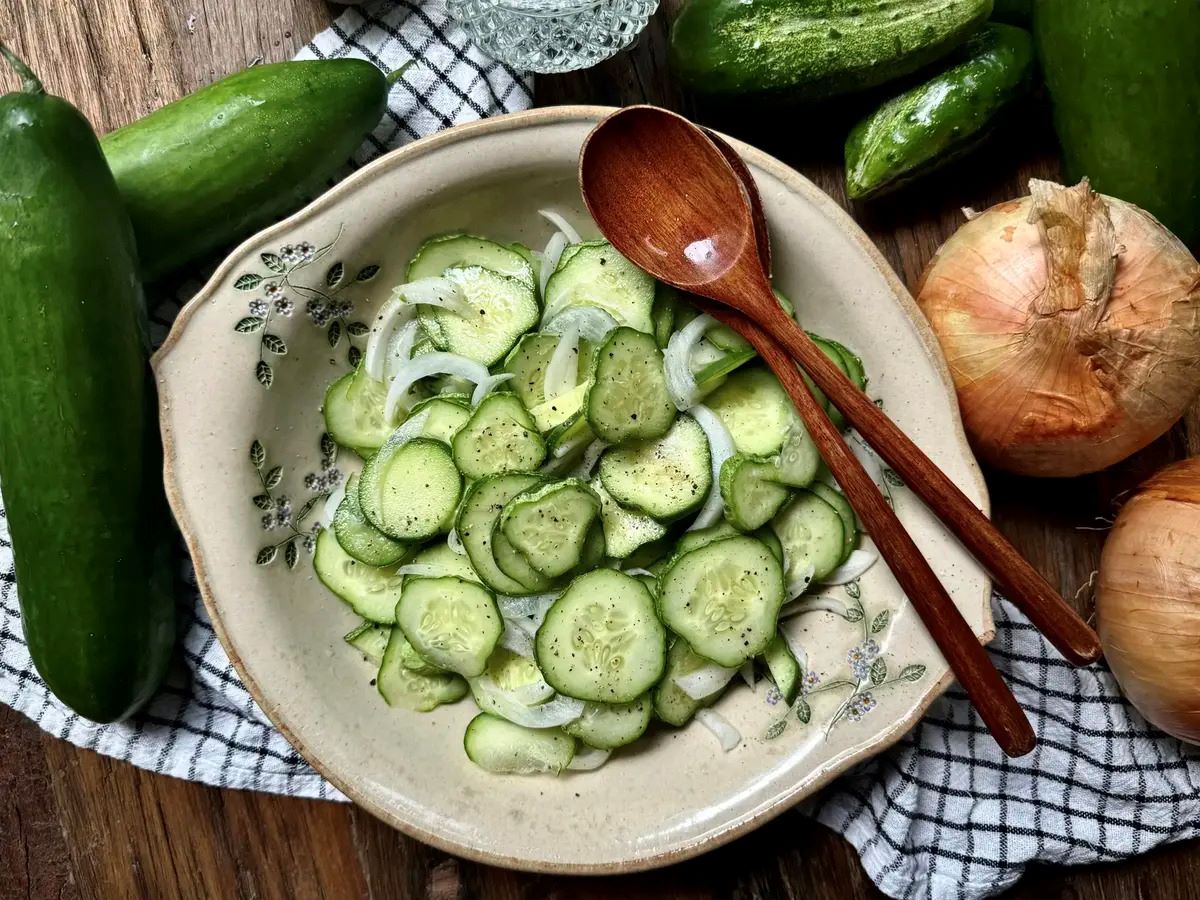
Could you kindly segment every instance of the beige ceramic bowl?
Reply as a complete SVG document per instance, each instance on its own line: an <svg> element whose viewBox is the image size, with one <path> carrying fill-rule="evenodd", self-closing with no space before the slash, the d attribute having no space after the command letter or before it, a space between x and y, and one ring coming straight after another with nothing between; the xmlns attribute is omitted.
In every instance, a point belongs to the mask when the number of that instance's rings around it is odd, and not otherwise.
<svg viewBox="0 0 1200 900"><path fill-rule="evenodd" d="M372 669L341 640L357 618L315 579L306 545L324 505L325 471L356 466L322 439L322 393L334 377L348 370L372 312L404 276L405 263L424 236L463 229L541 247L551 232L535 211L547 205L587 223L575 180L580 142L606 109L565 106L460 126L396 151L360 171L296 215L243 244L183 312L155 361L167 454L166 487L195 562L203 597L225 647L260 706L305 758L358 804L412 836L465 856L513 868L581 873L629 871L672 863L724 843L764 822L903 735L950 682L947 666L883 564L876 566L855 585L826 589L832 611L809 612L792 623L809 657L808 694L790 714L765 689L733 688L716 707L744 734L741 746L726 754L699 724L678 731L658 730L596 771L553 777L496 777L474 767L462 753L462 731L475 710L469 700L425 715L387 708L371 686ZM804 325L857 349L888 412L980 506L987 506L985 487L961 431L952 389L936 343L905 289L853 221L806 179L758 150L734 142L758 181L774 235L777 283L795 302ZM891 486L898 512L978 636L990 638L989 581L904 487Z"/></svg>

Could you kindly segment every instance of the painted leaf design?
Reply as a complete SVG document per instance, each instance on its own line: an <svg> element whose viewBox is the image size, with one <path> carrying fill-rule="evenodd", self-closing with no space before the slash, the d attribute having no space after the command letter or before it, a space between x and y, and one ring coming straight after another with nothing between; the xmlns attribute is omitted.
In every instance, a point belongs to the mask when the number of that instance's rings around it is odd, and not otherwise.
<svg viewBox="0 0 1200 900"><path fill-rule="evenodd" d="M885 467L882 471L884 479L891 485L895 487L903 487L905 486L903 481L893 469Z"/></svg>
<svg viewBox="0 0 1200 900"><path fill-rule="evenodd" d="M273 502L270 496L266 494L261 494L252 498L253 502L258 509L265 510L273 509Z"/></svg>
<svg viewBox="0 0 1200 900"><path fill-rule="evenodd" d="M247 291L252 290L258 286L262 281L262 277L254 273L246 273L239 276L234 283L234 287L238 290Z"/></svg>
<svg viewBox="0 0 1200 900"><path fill-rule="evenodd" d="M363 354L359 348L351 346L348 353L348 362L352 368L357 368L362 358Z"/></svg>
<svg viewBox="0 0 1200 900"><path fill-rule="evenodd" d="M285 355L288 351L287 345L283 339L277 335L270 333L265 333L262 339L262 343L265 348L272 353L278 355Z"/></svg>
<svg viewBox="0 0 1200 900"><path fill-rule="evenodd" d="M261 470L266 460L265 448L256 438L252 443L250 449L250 458L252 463L256 468Z"/></svg>
<svg viewBox="0 0 1200 900"><path fill-rule="evenodd" d="M322 432L320 439L320 446L322 457L326 459L331 459L336 457L337 447L336 443L328 433Z"/></svg>
<svg viewBox="0 0 1200 900"><path fill-rule="evenodd" d="M849 607L844 617L847 622L855 623L863 620L864 614L861 608L855 607Z"/></svg>
<svg viewBox="0 0 1200 900"><path fill-rule="evenodd" d="M915 682L923 678L926 672L926 666L921 664L912 664L902 669L899 679L909 682Z"/></svg>
<svg viewBox="0 0 1200 900"><path fill-rule="evenodd" d="M812 713L811 708L807 701L801 699L796 702L796 715L798 720L803 724L807 724L811 721Z"/></svg>
<svg viewBox="0 0 1200 900"><path fill-rule="evenodd" d="M283 473L283 466L275 466L267 472L264 478L264 483L268 489L273 489L278 486L282 479Z"/></svg>
<svg viewBox="0 0 1200 900"><path fill-rule="evenodd" d="M303 504L295 515L294 522L301 523L311 511L317 502L325 496L325 494L319 494L313 496Z"/></svg>
<svg viewBox="0 0 1200 900"><path fill-rule="evenodd" d="M243 334L256 332L263 327L265 323L265 319L257 316L247 316L240 319L235 325L235 331Z"/></svg>
<svg viewBox="0 0 1200 900"><path fill-rule="evenodd" d="M285 548L285 561L290 569L294 569L298 563L299 555L295 539L288 542Z"/></svg>
<svg viewBox="0 0 1200 900"><path fill-rule="evenodd" d="M881 657L874 660L870 669L870 680L873 685L878 685L885 681L887 677L888 667L885 659Z"/></svg>
<svg viewBox="0 0 1200 900"><path fill-rule="evenodd" d="M861 589L857 580L845 584L845 592L854 600L859 600L861 597Z"/></svg>
<svg viewBox="0 0 1200 900"><path fill-rule="evenodd" d="M787 719L782 719L773 723L767 730L765 734L765 739L774 739L780 736L785 730L787 726Z"/></svg>
<svg viewBox="0 0 1200 900"><path fill-rule="evenodd" d="M380 265L368 265L361 269L356 276L355 280L358 282L365 282L370 280L376 276L380 269Z"/></svg>
<svg viewBox="0 0 1200 900"><path fill-rule="evenodd" d="M269 546L261 549L256 556L256 563L259 565L267 565L274 561L277 555L277 547L273 546Z"/></svg>
<svg viewBox="0 0 1200 900"><path fill-rule="evenodd" d="M890 621L890 611L885 610L876 616L871 625L870 630L872 634L877 634L886 629Z"/></svg>
<svg viewBox="0 0 1200 900"><path fill-rule="evenodd" d="M334 263L327 271L325 279L327 287L336 287L342 281L344 274L344 264L340 261Z"/></svg>
<svg viewBox="0 0 1200 900"><path fill-rule="evenodd" d="M264 252L260 257L264 265L272 271L278 273L284 273L286 270L286 266L281 257L274 253Z"/></svg>
<svg viewBox="0 0 1200 900"><path fill-rule="evenodd" d="M329 344L332 348L336 348L340 340L342 332L340 321L334 320L329 326L327 334Z"/></svg>
<svg viewBox="0 0 1200 900"><path fill-rule="evenodd" d="M354 337L360 337L366 335L369 331L369 327L363 322L349 322L346 327L347 333Z"/></svg>
<svg viewBox="0 0 1200 900"><path fill-rule="evenodd" d="M255 373L256 378L261 385L267 388L272 386L274 379L274 372L271 366L266 362L261 360L256 364Z"/></svg>

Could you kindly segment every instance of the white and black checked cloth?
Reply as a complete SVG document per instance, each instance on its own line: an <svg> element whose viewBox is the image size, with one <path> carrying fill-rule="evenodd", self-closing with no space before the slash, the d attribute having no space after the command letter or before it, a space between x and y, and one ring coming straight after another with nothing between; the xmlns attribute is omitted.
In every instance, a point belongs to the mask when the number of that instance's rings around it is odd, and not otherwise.
<svg viewBox="0 0 1200 900"><path fill-rule="evenodd" d="M1038 750L1022 760L1007 760L997 749L960 690L952 689L931 708L921 724L892 750L856 769L807 806L808 812L851 840L870 876L884 892L898 898L976 898L995 893L1017 881L1029 860L1075 863L1125 858L1166 842L1200 834L1200 753L1149 728L1121 699L1111 675L1101 667L1077 671L1060 660L1025 619L997 599L997 637L989 650L1030 716L1039 737ZM264 717L238 679L212 630L185 560L190 593L181 600L182 659L166 687L133 722L97 727L68 712L49 695L33 668L22 638L10 540L0 507L0 700L32 718L42 729L79 745L154 771L215 785L326 799L345 799L301 759ZM300 58L355 55L389 70L414 57L425 65L410 70L392 94L388 116L358 153L358 165L393 147L463 121L524 108L531 104L530 80L473 49L439 2L385 2L348 10L299 54ZM156 314L159 341L179 306L168 302Z"/></svg>

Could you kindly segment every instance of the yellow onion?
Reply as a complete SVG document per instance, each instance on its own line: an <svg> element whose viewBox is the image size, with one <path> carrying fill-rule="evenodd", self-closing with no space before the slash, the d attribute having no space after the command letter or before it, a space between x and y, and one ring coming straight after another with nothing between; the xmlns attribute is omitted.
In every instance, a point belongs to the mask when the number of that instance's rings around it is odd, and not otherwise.
<svg viewBox="0 0 1200 900"><path fill-rule="evenodd" d="M956 386L966 430L980 456L996 467L1030 476L1071 476L1096 471L1121 460L1158 438L1180 418L1200 387L1200 266L1184 245L1149 214L1131 204L1093 192L1085 181L1072 188L1032 179L1031 195L997 205L968 221L938 251L921 277L917 300L940 340Z"/></svg>
<svg viewBox="0 0 1200 900"><path fill-rule="evenodd" d="M1096 593L1099 632L1108 663L1127 697L1149 722L1179 739L1200 744L1200 456L1171 465L1144 484L1120 512L1103 548Z"/></svg>

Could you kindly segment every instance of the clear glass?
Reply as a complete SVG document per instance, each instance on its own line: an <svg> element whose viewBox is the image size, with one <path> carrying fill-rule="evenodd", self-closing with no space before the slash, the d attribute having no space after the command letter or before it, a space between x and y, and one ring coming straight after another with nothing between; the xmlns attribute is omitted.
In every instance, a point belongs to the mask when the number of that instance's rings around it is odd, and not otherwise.
<svg viewBox="0 0 1200 900"><path fill-rule="evenodd" d="M632 43L658 6L658 0L448 0L449 11L464 27L472 39L490 56L520 69L541 73L565 72L586 68L612 56Z"/></svg>

